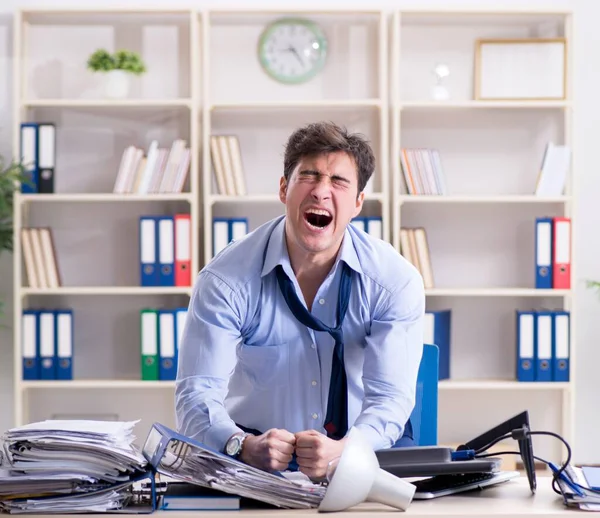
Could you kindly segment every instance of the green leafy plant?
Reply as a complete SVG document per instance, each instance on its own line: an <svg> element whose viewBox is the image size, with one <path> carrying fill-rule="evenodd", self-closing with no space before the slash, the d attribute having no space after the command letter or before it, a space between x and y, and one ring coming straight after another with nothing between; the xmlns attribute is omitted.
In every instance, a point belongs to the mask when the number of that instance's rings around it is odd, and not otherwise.
<svg viewBox="0 0 600 518"><path fill-rule="evenodd" d="M31 185L31 182L26 175L24 166L20 163L14 161L7 165L4 159L0 156L0 255L4 251L12 252L13 248L13 208L14 192L20 188L18 184L23 183ZM0 300L0 317L3 313L3 305Z"/></svg>
<svg viewBox="0 0 600 518"><path fill-rule="evenodd" d="M95 72L107 72L113 70L122 70L138 76L147 71L145 65L138 54L132 51L120 50L112 54L104 49L98 49L90 56L87 62L87 68Z"/></svg>
<svg viewBox="0 0 600 518"><path fill-rule="evenodd" d="M600 283L599 281L595 281L589 280L586 282L587 288L594 289L600 296Z"/></svg>

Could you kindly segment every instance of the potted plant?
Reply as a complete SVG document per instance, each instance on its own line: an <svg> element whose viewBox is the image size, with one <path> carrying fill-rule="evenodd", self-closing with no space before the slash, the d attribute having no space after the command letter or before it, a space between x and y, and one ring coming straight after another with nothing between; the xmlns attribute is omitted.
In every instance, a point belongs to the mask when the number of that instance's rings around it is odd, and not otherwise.
<svg viewBox="0 0 600 518"><path fill-rule="evenodd" d="M120 50L112 54L104 49L98 49L89 58L87 62L87 68L95 72L101 72L106 74L105 92L108 97L115 98L123 98L128 95L131 75L140 75L146 72L146 67L138 54L134 52L125 50Z"/></svg>
<svg viewBox="0 0 600 518"><path fill-rule="evenodd" d="M12 252L13 248L13 199L15 190L18 190L20 183L30 183L25 173L25 169L23 165L19 163L13 162L7 165L0 155L0 256L3 251ZM3 303L0 299L0 317L3 313Z"/></svg>

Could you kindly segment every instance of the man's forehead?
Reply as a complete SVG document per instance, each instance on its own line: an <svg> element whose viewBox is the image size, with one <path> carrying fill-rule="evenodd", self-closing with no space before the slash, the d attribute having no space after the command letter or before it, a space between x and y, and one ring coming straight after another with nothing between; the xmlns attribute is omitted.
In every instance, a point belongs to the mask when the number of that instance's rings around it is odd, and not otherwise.
<svg viewBox="0 0 600 518"><path fill-rule="evenodd" d="M334 153L322 154L302 157L299 161L297 169L300 170L304 170L310 168L325 174L342 173L340 172L353 173L357 173L357 169L353 158L345 152L336 152Z"/></svg>

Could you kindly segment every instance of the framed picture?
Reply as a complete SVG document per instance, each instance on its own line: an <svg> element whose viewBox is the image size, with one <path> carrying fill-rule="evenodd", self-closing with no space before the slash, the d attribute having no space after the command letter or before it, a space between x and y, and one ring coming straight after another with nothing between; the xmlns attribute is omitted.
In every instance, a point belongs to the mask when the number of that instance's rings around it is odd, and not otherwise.
<svg viewBox="0 0 600 518"><path fill-rule="evenodd" d="M566 98L566 89L567 43L565 38L533 38L529 39L481 39L476 42L474 96L476 100L562 100Z"/></svg>

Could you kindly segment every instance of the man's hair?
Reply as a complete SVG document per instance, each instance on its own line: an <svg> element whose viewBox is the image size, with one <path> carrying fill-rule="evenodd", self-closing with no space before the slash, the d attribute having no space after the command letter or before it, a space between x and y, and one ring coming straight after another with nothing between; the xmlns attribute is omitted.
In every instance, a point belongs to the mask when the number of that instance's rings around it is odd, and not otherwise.
<svg viewBox="0 0 600 518"><path fill-rule="evenodd" d="M356 166L358 174L358 193L363 191L375 168L375 157L369 142L361 135L357 133L349 133L346 128L341 127L331 122L316 122L304 126L294 131L289 138L285 147L284 162L284 178L288 181L299 161L304 157L315 156L337 152L345 152L352 158Z"/></svg>

